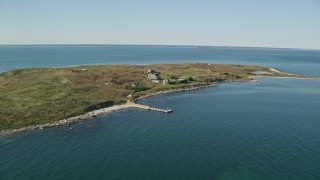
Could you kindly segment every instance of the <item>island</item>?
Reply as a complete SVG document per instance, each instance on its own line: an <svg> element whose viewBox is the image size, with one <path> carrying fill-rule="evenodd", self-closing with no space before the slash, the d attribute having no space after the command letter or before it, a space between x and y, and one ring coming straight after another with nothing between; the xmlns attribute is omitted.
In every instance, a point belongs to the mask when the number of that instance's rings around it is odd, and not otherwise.
<svg viewBox="0 0 320 180"><path fill-rule="evenodd" d="M255 77L269 77L304 78L317 79L312 77L283 73L268 67L245 65L216 64L200 63L184 63L182 64L129 65L111 65L83 66L60 68L43 68L21 69L14 70L0 74L0 135L8 134L33 129L40 129L50 127L64 126L82 120L95 117L101 114L129 107L135 107L150 110L150 107L137 104L136 100L158 94L171 92L191 90L214 86L216 84L221 82L242 81L251 81L256 82ZM167 109L167 113L173 110Z"/></svg>

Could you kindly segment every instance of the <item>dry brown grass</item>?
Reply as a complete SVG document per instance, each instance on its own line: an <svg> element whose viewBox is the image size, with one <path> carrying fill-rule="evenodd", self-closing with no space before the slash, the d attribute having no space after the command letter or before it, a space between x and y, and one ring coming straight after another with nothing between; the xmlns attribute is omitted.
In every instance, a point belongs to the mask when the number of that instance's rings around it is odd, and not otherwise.
<svg viewBox="0 0 320 180"><path fill-rule="evenodd" d="M80 114L88 111L88 107L94 107L94 105L105 102L111 102L114 104L121 104L128 100L127 96L131 94L135 97L141 96L147 94L169 89L207 84L216 80L233 81L245 81L249 80L250 71L265 71L270 72L268 68L255 66L227 65L210 65L203 63L189 63L187 64L162 64L142 66L134 65L83 66L68 68L32 69L20 69L4 73L0 75L0 129L16 128L38 124L53 122L68 117ZM183 84L178 83L170 85L165 85L157 83L153 83L146 78L146 71L149 69L154 69L161 72L161 75L167 77L174 76L185 79L188 75L193 76L194 81ZM138 82L138 87L131 87L131 82Z"/></svg>

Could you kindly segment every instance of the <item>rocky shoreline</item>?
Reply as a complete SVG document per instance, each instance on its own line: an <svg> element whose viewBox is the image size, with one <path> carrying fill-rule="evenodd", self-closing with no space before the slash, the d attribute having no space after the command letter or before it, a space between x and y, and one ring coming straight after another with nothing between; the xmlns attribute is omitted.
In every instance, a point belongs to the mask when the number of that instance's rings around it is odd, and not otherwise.
<svg viewBox="0 0 320 180"><path fill-rule="evenodd" d="M113 106L92 111L86 113L81 115L72 117L55 122L38 125L31 126L15 129L1 130L0 133L0 137L17 133L35 130L39 130L49 128L53 128L67 126L67 127L74 123L85 120L93 118L95 118L100 115L119 110L127 108L135 108L137 107L135 103L139 100L149 97L157 95L170 93L177 92L181 92L197 90L205 88L213 87L216 85L213 83L211 84L185 88L173 89L165 91L160 91L155 93L151 93L140 97L138 98L133 102L127 102L126 104Z"/></svg>
<svg viewBox="0 0 320 180"><path fill-rule="evenodd" d="M39 125L30 126L16 129L12 129L4 130L0 131L0 137L3 136L12 134L22 132L40 129L52 128L65 126L69 126L74 123L96 117L99 115L106 113L115 111L126 108L131 107L129 104L125 104L123 105L113 106L97 110L92 111L78 116L71 117L66 119L60 120L56 122L43 124Z"/></svg>
<svg viewBox="0 0 320 180"><path fill-rule="evenodd" d="M192 91L201 89L206 88L213 87L217 85L214 83L213 83L206 85L202 85L198 86L185 88L173 89L168 90L164 91L160 91L155 93L151 93L137 98L135 101L135 102L152 96L164 94L178 92Z"/></svg>

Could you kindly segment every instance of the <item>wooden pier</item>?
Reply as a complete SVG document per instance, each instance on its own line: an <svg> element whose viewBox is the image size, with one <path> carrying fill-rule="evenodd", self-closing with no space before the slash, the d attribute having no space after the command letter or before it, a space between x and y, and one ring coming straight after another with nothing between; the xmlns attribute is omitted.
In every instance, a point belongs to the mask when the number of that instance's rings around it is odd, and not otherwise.
<svg viewBox="0 0 320 180"><path fill-rule="evenodd" d="M143 109L145 110L154 111L166 113L170 113L174 111L170 108L161 109L163 108L157 108L145 105L133 103L131 106L137 108Z"/></svg>

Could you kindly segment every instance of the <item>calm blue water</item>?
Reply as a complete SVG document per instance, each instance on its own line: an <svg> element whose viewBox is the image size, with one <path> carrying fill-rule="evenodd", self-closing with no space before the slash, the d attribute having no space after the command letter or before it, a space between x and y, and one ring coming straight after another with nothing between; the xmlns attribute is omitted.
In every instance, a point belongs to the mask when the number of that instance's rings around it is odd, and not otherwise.
<svg viewBox="0 0 320 180"><path fill-rule="evenodd" d="M241 48L204 47L197 48L187 47L153 46L128 46L100 45L96 46L90 45L75 46L71 45L49 46L8 46L0 45L0 72L2 72L18 68L51 67L60 67L80 65L115 64L143 64L166 63L193 62L226 63L224 64L250 64L270 66L291 73L297 73L309 75L319 75L320 62L320 50L304 50L282 49Z"/></svg>
<svg viewBox="0 0 320 180"><path fill-rule="evenodd" d="M159 107L170 107L174 109L173 114L166 114L132 109L128 109L105 115L95 119L74 124L72 130L65 128L49 129L18 134L0 138L0 179L175 179L260 180L312 180L320 179L320 81L289 79L275 79L261 78L262 83L224 83L215 88L210 88L192 92L178 93L156 96L139 102ZM167 55L168 59L176 57L176 62L182 61L183 57L190 57L185 61L209 61L213 58L215 62L221 61L216 57L225 57L224 62L242 64L264 64L295 73L302 73L320 76L316 67L320 66L319 51L242 49L206 48L202 49L182 48L172 49L168 47L116 47L111 47L118 51L108 50L116 58L110 61L106 58L100 62L96 59L92 64L107 63L117 62L121 63L146 64L161 62ZM61 47L53 47L61 50L60 56L64 59L60 64L54 60L55 54L41 52L41 48L32 47L41 54L25 66L45 66L46 60L39 58L47 56L52 58L52 63L48 60L47 67L81 64L90 53L83 57L78 54L80 50L71 52ZM7 52L7 63L22 61L23 57L8 54L20 51L12 47L1 47L1 57ZM107 47L100 47L96 50L89 46L90 51L106 51ZM3 69L7 70L17 68L14 63ZM57 51L45 46L45 51ZM12 48L6 52L5 48ZM153 57L156 53L160 57ZM81 60L77 63L77 56ZM70 57L64 57L69 53ZM299 68L293 64L299 64Z"/></svg>

